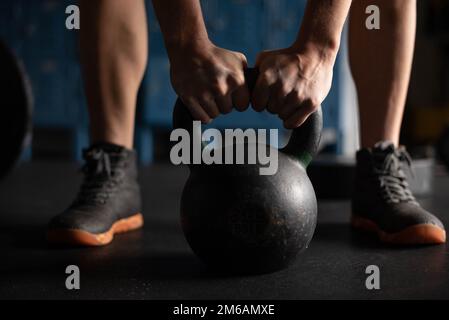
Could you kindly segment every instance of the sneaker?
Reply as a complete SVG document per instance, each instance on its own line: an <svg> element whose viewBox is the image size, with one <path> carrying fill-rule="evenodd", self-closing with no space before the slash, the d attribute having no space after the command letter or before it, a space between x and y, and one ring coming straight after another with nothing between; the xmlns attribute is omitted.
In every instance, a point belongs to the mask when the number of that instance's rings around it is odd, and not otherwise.
<svg viewBox="0 0 449 320"><path fill-rule="evenodd" d="M352 216L351 223L354 228L377 233L381 241L386 243L407 245L426 244L440 244L445 242L446 234L442 222L432 214L421 207L418 203L410 190L404 170L411 168L411 159L404 147L395 148L393 144L388 142L378 142L373 149L362 149L357 152L357 160L355 190L352 201Z"/></svg>
<svg viewBox="0 0 449 320"><path fill-rule="evenodd" d="M48 227L47 238L49 243L91 246L100 246L108 244L113 240L114 234L122 233L139 228L143 225L143 217L141 213L141 202L140 189L137 180L137 174L136 155L135 151L111 144L102 143L93 146L82 152L85 163L83 170L85 176L79 192L76 198L69 208L52 219Z"/></svg>

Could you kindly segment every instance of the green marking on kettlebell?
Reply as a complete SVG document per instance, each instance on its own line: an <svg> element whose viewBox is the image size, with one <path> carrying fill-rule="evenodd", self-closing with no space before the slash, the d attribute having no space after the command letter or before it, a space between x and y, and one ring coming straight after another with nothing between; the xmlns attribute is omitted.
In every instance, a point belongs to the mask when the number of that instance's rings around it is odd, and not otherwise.
<svg viewBox="0 0 449 320"><path fill-rule="evenodd" d="M298 161L305 167L303 168L307 168L309 164L310 164L313 159L312 155L310 153L306 152L301 152L297 157Z"/></svg>

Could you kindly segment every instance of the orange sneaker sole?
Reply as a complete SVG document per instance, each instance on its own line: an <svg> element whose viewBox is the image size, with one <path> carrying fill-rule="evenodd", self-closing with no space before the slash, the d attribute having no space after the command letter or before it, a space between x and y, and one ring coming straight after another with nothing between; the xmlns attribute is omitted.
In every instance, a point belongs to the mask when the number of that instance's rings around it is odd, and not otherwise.
<svg viewBox="0 0 449 320"><path fill-rule="evenodd" d="M446 242L446 234L445 230L437 226L430 224L422 224L411 226L401 231L393 233L388 233L380 229L376 223L368 219L355 216L352 216L351 221L351 225L356 229L376 233L381 241L385 243L403 245L435 244L441 244Z"/></svg>
<svg viewBox="0 0 449 320"><path fill-rule="evenodd" d="M53 244L60 244L80 246L103 246L109 244L113 239L115 234L123 233L141 228L143 226L144 220L142 214L138 213L130 217L116 221L109 230L103 233L97 234L78 229L53 229L47 231L47 241Z"/></svg>

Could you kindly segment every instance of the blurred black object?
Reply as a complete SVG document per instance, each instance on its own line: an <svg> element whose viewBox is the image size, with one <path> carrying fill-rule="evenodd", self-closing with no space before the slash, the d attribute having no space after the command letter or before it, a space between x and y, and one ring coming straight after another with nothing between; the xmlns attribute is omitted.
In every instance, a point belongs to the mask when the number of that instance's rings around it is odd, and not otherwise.
<svg viewBox="0 0 449 320"><path fill-rule="evenodd" d="M427 2L427 32L431 35L437 36L441 36L445 35L447 37L449 30L449 1L445 0L431 0Z"/></svg>
<svg viewBox="0 0 449 320"><path fill-rule="evenodd" d="M0 103L1 107L0 124L0 178L4 177L14 166L29 143L31 139L32 117L32 100L31 89L22 65L4 43L0 39Z"/></svg>
<svg viewBox="0 0 449 320"><path fill-rule="evenodd" d="M444 164L449 171L449 126L447 126L437 143L437 152L440 159Z"/></svg>

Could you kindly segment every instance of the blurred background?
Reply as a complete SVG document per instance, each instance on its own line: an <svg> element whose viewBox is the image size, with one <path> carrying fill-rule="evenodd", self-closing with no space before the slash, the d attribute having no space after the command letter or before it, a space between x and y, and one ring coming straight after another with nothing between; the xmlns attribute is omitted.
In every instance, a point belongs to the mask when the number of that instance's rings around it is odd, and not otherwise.
<svg viewBox="0 0 449 320"><path fill-rule="evenodd" d="M65 29L66 7L77 2L65 0L2 0L0 4L0 37L23 64L25 72L28 76L34 100L32 120L32 144L23 150L22 161L29 161L55 159L80 161L82 148L88 146L88 119L78 56L77 31ZM415 156L433 159L436 142L440 142L442 150L449 149L442 141L449 141L449 137L442 138L449 121L449 2L444 0L418 1L418 26L415 59L401 141L406 144ZM252 65L258 51L289 46L295 38L304 10L306 0L201 0L203 11L210 37L219 46L244 52ZM149 19L150 55L147 71L139 93L135 143L142 165L168 161L169 135L171 128L171 117L173 105L176 98L169 81L169 66L160 30L152 9L151 2L147 1ZM321 152L337 158L344 157L351 158L358 145L358 129L356 96L347 61L346 50L346 34L336 64L332 89L323 106L325 125ZM244 113L234 113L218 120L214 125L218 127L238 127L281 128L281 122L269 114L248 111Z"/></svg>

